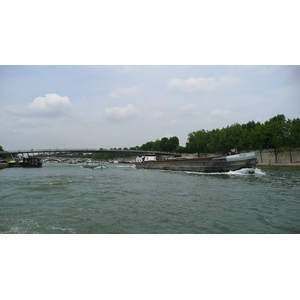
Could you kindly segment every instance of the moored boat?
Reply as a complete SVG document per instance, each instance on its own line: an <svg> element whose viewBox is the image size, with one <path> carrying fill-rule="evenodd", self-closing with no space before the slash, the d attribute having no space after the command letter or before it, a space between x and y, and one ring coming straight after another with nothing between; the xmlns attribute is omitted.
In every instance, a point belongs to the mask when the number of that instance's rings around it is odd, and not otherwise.
<svg viewBox="0 0 300 300"><path fill-rule="evenodd" d="M35 157L27 157L26 159L24 156L22 161L15 161L13 160L8 162L8 166L11 167L17 167L34 168L38 168L42 167L42 163L40 159Z"/></svg>
<svg viewBox="0 0 300 300"><path fill-rule="evenodd" d="M33 168L42 167L42 163L40 159L38 158L33 158L35 157L31 158L30 157L28 158L23 158L23 162L22 166L25 167Z"/></svg>
<svg viewBox="0 0 300 300"><path fill-rule="evenodd" d="M207 172L205 173L221 172L225 172L234 171L246 168L254 169L256 165L258 156L260 152L258 151L253 151L253 152L231 155L215 157L199 158L185 158L163 159L159 159L155 156L151 156L139 157L135 163L136 169L156 169L178 171Z"/></svg>

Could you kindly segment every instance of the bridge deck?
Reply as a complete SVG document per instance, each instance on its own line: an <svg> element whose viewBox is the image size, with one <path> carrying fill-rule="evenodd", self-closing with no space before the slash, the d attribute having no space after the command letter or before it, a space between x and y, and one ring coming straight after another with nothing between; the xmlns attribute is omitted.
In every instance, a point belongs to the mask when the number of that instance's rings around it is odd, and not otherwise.
<svg viewBox="0 0 300 300"><path fill-rule="evenodd" d="M18 150L0 151L0 155L3 154L10 154L14 155L21 154L32 154L36 155L43 154L52 154L50 155L61 153L65 154L76 153L126 153L136 155L164 155L181 156L180 154L168 152L155 151L135 150L131 150L109 149L111 150L103 149L92 149L86 148L84 149L38 149L22 150Z"/></svg>

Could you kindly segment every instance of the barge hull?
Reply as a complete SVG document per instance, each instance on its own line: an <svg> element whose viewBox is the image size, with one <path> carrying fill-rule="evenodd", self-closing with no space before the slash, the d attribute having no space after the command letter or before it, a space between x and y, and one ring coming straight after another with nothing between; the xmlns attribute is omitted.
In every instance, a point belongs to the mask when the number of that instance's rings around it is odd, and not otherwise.
<svg viewBox="0 0 300 300"><path fill-rule="evenodd" d="M245 168L254 168L256 167L258 152L257 152L252 156L248 156L246 155L243 159L243 155L237 156L237 159L225 157L214 158L198 159L182 159L160 160L152 161L136 162L135 164L137 169L155 169L177 171L206 172L204 173L221 172L226 172L239 170Z"/></svg>

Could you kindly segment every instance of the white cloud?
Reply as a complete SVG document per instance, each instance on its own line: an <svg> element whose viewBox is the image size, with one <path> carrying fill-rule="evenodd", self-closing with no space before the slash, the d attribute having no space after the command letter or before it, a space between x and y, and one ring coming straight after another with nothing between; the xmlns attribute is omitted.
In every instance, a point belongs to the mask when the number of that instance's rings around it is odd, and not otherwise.
<svg viewBox="0 0 300 300"><path fill-rule="evenodd" d="M227 117L232 115L233 113L233 112L228 110L224 110L218 109L219 110L215 110L211 111L211 115L217 117Z"/></svg>
<svg viewBox="0 0 300 300"><path fill-rule="evenodd" d="M177 79L173 79L169 81L167 86L170 90L171 89L179 90L186 93L205 92L208 92L225 88L229 87L238 83L239 79L235 77L229 76L224 76L219 79L214 78L216 77L202 78L204 77L196 78L192 78L183 80Z"/></svg>
<svg viewBox="0 0 300 300"><path fill-rule="evenodd" d="M140 86L136 86L129 88L117 88L112 91L114 92L111 92L111 97L114 98L119 98L123 96L130 97L135 97L140 95L142 91L143 87L143 85L138 85Z"/></svg>
<svg viewBox="0 0 300 300"><path fill-rule="evenodd" d="M194 109L195 105L193 104L189 103L185 105L179 109L180 114L185 115L189 114L194 112Z"/></svg>
<svg viewBox="0 0 300 300"><path fill-rule="evenodd" d="M152 114L152 118L155 119L161 118L163 115L163 113L161 112L154 112L156 113Z"/></svg>
<svg viewBox="0 0 300 300"><path fill-rule="evenodd" d="M173 126L177 125L179 121L177 119L173 119L166 124L168 126Z"/></svg>
<svg viewBox="0 0 300 300"><path fill-rule="evenodd" d="M26 109L12 108L8 107L8 110L13 113L21 116L42 117L58 118L64 115L68 115L73 112L73 108L69 99L67 96L63 97L56 94L46 94L45 97L39 97L35 98L33 102L29 104L29 105Z"/></svg>
<svg viewBox="0 0 300 300"><path fill-rule="evenodd" d="M36 119L28 118L21 118L20 120L16 121L16 125L24 127L33 127L37 125L37 123Z"/></svg>
<svg viewBox="0 0 300 300"><path fill-rule="evenodd" d="M110 120L122 120L130 118L138 115L139 113L137 109L131 104L130 104L126 106L128 107L120 107L106 108L105 111L105 118L109 119Z"/></svg>
<svg viewBox="0 0 300 300"><path fill-rule="evenodd" d="M214 128L220 128L227 125L235 123L236 115L234 112L227 110L218 109L216 110L212 110L208 116L204 119L202 121L207 124L215 124Z"/></svg>

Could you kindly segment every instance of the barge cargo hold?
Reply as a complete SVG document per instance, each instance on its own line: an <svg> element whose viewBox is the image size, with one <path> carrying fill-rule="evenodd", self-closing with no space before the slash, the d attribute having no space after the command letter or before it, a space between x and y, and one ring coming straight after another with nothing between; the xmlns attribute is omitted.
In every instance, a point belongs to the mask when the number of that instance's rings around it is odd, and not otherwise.
<svg viewBox="0 0 300 300"><path fill-rule="evenodd" d="M137 158L135 165L137 169L155 169L177 171L206 172L204 173L225 172L234 171L246 168L254 169L256 166L258 156L260 152L258 151L253 151L253 152L224 156L217 157L199 158L190 158L168 159L157 159L155 156L151 157L152 156L147 157Z"/></svg>

